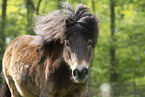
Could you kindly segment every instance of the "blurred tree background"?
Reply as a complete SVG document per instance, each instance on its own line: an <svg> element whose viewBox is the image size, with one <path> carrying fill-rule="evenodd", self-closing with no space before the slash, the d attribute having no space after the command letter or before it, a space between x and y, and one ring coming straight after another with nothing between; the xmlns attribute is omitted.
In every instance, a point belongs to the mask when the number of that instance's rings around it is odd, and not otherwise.
<svg viewBox="0 0 145 97"><path fill-rule="evenodd" d="M145 1L145 0L66 0L74 6L79 3L87 5L91 10L93 12L99 17L100 21L99 25L100 33L99 37L98 44L95 49L93 60L90 66L90 71L89 90L92 97L145 97L145 93L143 95L143 88L145 92ZM67 1L65 0L1 0L0 3L0 62L0 72L2 68L2 59L5 49L10 42L12 40L17 37L22 35L29 34L34 35L33 26L33 20L35 15L41 15L48 14L48 12L51 12L60 8L60 1Z"/></svg>

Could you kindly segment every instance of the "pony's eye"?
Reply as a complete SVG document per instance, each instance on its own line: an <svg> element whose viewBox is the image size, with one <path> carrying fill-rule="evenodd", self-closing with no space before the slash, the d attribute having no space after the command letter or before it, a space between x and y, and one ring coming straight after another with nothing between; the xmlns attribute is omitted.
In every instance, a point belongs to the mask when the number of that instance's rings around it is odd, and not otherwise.
<svg viewBox="0 0 145 97"><path fill-rule="evenodd" d="M65 44L67 47L71 47L70 46L69 40L65 40Z"/></svg>
<svg viewBox="0 0 145 97"><path fill-rule="evenodd" d="M91 47L93 43L93 41L91 40L88 41L88 46Z"/></svg>

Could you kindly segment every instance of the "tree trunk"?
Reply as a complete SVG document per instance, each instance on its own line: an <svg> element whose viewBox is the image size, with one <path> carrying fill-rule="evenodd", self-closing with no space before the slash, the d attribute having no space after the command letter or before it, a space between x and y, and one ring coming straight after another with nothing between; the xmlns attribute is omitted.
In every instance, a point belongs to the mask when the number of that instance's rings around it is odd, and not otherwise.
<svg viewBox="0 0 145 97"><path fill-rule="evenodd" d="M39 14L39 10L40 6L42 0L39 0L36 8L35 8L34 4L32 0L26 0L27 16L27 23L28 21L27 28L27 34L31 34L31 35L35 34L33 30L33 16L34 12L38 15Z"/></svg>
<svg viewBox="0 0 145 97"><path fill-rule="evenodd" d="M0 34L0 73L1 71L2 67L1 69L2 63L2 59L5 49L5 32L6 18L6 12L7 4L7 0L3 0L2 7L2 19L1 26L0 31L1 29Z"/></svg>
<svg viewBox="0 0 145 97"><path fill-rule="evenodd" d="M37 5L36 12L37 16L39 13L40 4L42 0L39 0Z"/></svg>
<svg viewBox="0 0 145 97"><path fill-rule="evenodd" d="M115 30L115 14L114 10L115 6L115 0L110 0L110 15L111 23L110 21L111 33L111 41L110 56L110 82L116 82L117 80L117 74L115 69L116 65L116 59L115 54L116 50L114 44L115 40L114 36Z"/></svg>
<svg viewBox="0 0 145 97"><path fill-rule="evenodd" d="M95 15L95 10L96 12L95 7L95 0L92 0L92 10Z"/></svg>
<svg viewBox="0 0 145 97"><path fill-rule="evenodd" d="M26 0L27 16L27 33L32 35L35 34L33 30L33 26L32 28L33 20L32 22L34 11L35 11L35 7L32 1L33 0Z"/></svg>
<svg viewBox="0 0 145 97"><path fill-rule="evenodd" d="M110 15L111 23L110 21L111 35L111 47L109 53L110 51L110 69L109 67L110 71L109 69L110 75L110 81L112 84L112 94L113 92L112 97L115 97L115 90L114 83L117 82L117 78L116 65L116 51L114 43L115 41L114 32L115 34L115 9L114 11L115 7L115 0L110 0Z"/></svg>

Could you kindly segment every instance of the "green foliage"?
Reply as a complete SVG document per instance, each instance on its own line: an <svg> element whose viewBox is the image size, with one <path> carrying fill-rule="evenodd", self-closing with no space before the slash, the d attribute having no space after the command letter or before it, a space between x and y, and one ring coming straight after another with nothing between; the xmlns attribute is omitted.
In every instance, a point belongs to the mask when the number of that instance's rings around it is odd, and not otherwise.
<svg viewBox="0 0 145 97"><path fill-rule="evenodd" d="M92 74L91 76L93 81L96 81L96 83L105 82L109 82L109 68L110 64L109 49L110 48L112 43L114 44L116 51L116 53L117 67L115 68L118 74L118 81L121 82L125 82L130 80L134 76L139 77L139 78L143 77L145 73L144 69L145 61L144 63L145 53L145 33L144 35L145 27L145 15L142 6L138 6L138 5L135 0L133 1L127 1L125 2L121 0L116 1L115 12L115 34L114 39L115 37L115 42L112 42L110 38L110 20L109 7L109 3L104 1L107 1L105 0L101 0L103 1L98 1L96 4L96 12L100 19L100 32L98 44L95 50L93 65ZM140 4L145 3L143 2L145 1L141 0L142 3L138 3ZM94 76L96 76L95 78L94 80Z"/></svg>

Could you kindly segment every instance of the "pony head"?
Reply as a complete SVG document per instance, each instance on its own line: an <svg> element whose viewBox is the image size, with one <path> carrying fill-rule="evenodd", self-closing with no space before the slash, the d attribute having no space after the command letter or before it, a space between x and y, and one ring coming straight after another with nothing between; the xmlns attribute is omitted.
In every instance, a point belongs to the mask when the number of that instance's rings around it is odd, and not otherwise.
<svg viewBox="0 0 145 97"><path fill-rule="evenodd" d="M91 13L87 7L83 5L78 5L75 10L74 10L70 4L66 3L65 3L62 5L64 9L59 10L47 15L48 16L43 17L39 16L37 18L37 22L34 24L36 25L35 32L38 34L42 34L44 39L46 43L52 41L53 39L53 42L58 41L63 45L62 56L65 61L69 66L72 72L72 76L73 80L77 83L85 83L88 77L89 71L89 65L91 62L92 57L93 53L93 50L97 42L98 34L98 20L95 15Z"/></svg>

